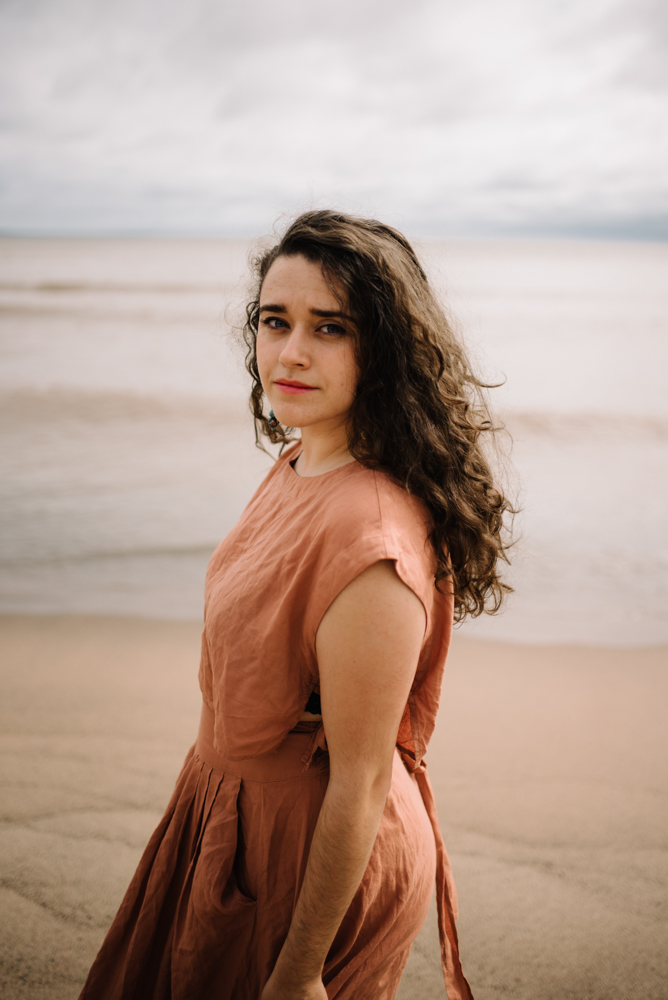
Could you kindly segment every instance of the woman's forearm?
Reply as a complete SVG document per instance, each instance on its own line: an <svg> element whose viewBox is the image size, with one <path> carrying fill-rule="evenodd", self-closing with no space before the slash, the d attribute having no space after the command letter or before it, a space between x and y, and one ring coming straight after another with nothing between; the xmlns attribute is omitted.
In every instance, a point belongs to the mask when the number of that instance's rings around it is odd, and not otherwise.
<svg viewBox="0 0 668 1000"><path fill-rule="evenodd" d="M389 787L389 776L384 775L371 782L362 781L330 782L314 833L304 880L289 932L274 971L275 978L286 985L298 985L319 978L328 952L341 922L360 884L376 838Z"/></svg>
<svg viewBox="0 0 668 1000"><path fill-rule="evenodd" d="M329 950L364 875L376 837L391 784L397 734L410 692L427 625L424 608L417 596L400 580L391 561L380 561L360 574L334 599L318 627L316 645L323 714L326 724L331 777L313 836L303 883L288 934L274 969L262 993L261 1000L327 1000L321 973Z"/></svg>

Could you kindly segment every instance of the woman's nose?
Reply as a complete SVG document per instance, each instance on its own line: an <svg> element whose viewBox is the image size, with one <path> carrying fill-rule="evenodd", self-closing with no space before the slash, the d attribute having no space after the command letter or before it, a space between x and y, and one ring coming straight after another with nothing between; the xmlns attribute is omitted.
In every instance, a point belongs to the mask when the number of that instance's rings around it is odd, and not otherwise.
<svg viewBox="0 0 668 1000"><path fill-rule="evenodd" d="M310 358L308 352L308 342L306 334L299 326L295 326L285 341L280 356L280 362L285 367L299 367L304 368L310 366Z"/></svg>

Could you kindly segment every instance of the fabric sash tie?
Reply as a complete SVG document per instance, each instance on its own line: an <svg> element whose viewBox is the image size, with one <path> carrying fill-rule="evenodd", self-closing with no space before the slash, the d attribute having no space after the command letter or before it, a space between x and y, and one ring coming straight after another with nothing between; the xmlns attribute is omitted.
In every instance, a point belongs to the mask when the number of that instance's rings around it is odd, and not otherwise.
<svg viewBox="0 0 668 1000"><path fill-rule="evenodd" d="M473 1000L471 989L463 973L459 956L457 931L455 922L458 914L456 889L449 859L439 824L433 791L424 759L416 768L413 760L409 761L402 755L404 762L408 767L409 772L415 775L420 793L433 830L436 848L436 892L439 936L444 979L448 1000Z"/></svg>

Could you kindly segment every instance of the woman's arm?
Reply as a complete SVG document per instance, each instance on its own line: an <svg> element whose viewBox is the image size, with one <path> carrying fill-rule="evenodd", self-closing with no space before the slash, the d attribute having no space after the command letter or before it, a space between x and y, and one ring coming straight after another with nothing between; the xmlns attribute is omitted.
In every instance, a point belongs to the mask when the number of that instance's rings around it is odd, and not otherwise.
<svg viewBox="0 0 668 1000"><path fill-rule="evenodd" d="M366 869L390 786L396 735L414 676L425 631L425 612L417 596L399 580L392 562L386 561L372 565L343 590L328 610L319 627L316 644L320 677L322 710L330 759L330 779L312 842L306 872L290 930L261 1000L327 1000L321 973L329 949Z"/></svg>

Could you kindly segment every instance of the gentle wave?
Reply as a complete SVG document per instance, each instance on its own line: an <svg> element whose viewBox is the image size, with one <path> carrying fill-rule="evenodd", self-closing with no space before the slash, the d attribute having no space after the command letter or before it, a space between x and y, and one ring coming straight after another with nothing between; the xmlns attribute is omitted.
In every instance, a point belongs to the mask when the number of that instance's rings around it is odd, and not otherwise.
<svg viewBox="0 0 668 1000"><path fill-rule="evenodd" d="M222 396L194 396L183 394L153 395L119 391L102 391L90 392L56 387L44 390L21 389L0 393L0 419L9 420L16 426L16 421L49 422L60 419L111 421L118 419L159 419L163 417L237 422L246 418L250 426L251 418L245 398L241 393Z"/></svg>
<svg viewBox="0 0 668 1000"><path fill-rule="evenodd" d="M170 282L148 284L139 281L135 283L67 282L0 282L0 291L47 293L131 293L149 293L153 294L168 293L189 294L212 293L219 294L230 286L223 282L216 284L182 284Z"/></svg>
<svg viewBox="0 0 668 1000"><path fill-rule="evenodd" d="M139 547L135 549L125 549L121 548L106 550L101 549L78 554L60 555L39 558L29 555L16 559L6 559L0 558L0 567L7 570L22 567L51 567L103 562L109 560L160 559L164 557L172 558L193 557L197 558L210 556L217 543L212 541L211 545L185 546L173 546Z"/></svg>
<svg viewBox="0 0 668 1000"><path fill-rule="evenodd" d="M112 421L116 419L200 419L209 422L246 421L251 428L252 420L242 386L236 392L218 396L175 393L169 395L147 394L123 391L89 391L59 387L44 390L20 389L0 392L0 419L10 421L49 422L60 419L88 421ZM542 437L570 439L584 436L668 440L668 415L646 415L596 412L500 411L494 415L499 426L513 437L530 435Z"/></svg>
<svg viewBox="0 0 668 1000"><path fill-rule="evenodd" d="M627 440L631 438L652 440L668 440L668 415L653 415L623 414L607 412L556 413L531 411L500 414L506 427L512 435L516 436L528 434L553 438L572 439L611 437Z"/></svg>

